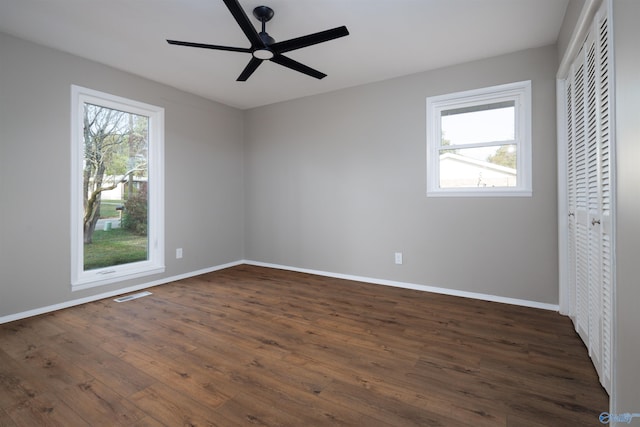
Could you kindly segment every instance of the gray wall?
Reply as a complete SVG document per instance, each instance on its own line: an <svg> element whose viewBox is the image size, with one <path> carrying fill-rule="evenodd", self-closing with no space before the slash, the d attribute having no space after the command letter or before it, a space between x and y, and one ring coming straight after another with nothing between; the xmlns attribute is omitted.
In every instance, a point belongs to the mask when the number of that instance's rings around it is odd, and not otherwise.
<svg viewBox="0 0 640 427"><path fill-rule="evenodd" d="M616 181L617 189L616 198L616 305L615 318L617 330L617 336L614 342L616 346L616 370L614 374L614 413L630 412L635 413L640 412L640 243L640 57L638 53L640 4L637 0L613 0L613 8L616 106L616 166L617 170ZM640 422L635 418L634 425Z"/></svg>
<svg viewBox="0 0 640 427"><path fill-rule="evenodd" d="M558 58L559 63L563 58L568 47L574 29L578 21L581 12L585 4L586 0L569 0L561 28L559 33L557 42Z"/></svg>
<svg viewBox="0 0 640 427"><path fill-rule="evenodd" d="M550 46L268 106L247 111L245 128L246 192L246 224L245 257L250 260L332 272L399 281L554 304L558 303L558 283L555 94L555 74L558 64L556 46ZM533 198L426 198L425 99L429 96L532 79L533 112ZM404 252L404 265L394 265L394 250Z"/></svg>
<svg viewBox="0 0 640 427"><path fill-rule="evenodd" d="M243 259L243 226L243 112L89 61L5 35L0 35L0 316L4 316L195 271ZM75 84L165 107L166 235L166 274L72 293L70 283L70 84ZM175 260L175 247L184 247L184 259Z"/></svg>

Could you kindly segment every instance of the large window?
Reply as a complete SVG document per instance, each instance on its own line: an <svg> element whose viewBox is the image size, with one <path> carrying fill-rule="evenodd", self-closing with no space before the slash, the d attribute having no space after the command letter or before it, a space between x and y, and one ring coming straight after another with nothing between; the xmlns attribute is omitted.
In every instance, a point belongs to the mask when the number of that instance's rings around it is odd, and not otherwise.
<svg viewBox="0 0 640 427"><path fill-rule="evenodd" d="M427 196L530 196L532 192L531 185L531 147L530 126L531 104L530 98L531 88L530 81L521 82L427 98Z"/></svg>
<svg viewBox="0 0 640 427"><path fill-rule="evenodd" d="M72 236L71 280L73 289L77 290L164 271L164 222L163 143L164 113L162 108L72 85L72 187L71 226Z"/></svg>

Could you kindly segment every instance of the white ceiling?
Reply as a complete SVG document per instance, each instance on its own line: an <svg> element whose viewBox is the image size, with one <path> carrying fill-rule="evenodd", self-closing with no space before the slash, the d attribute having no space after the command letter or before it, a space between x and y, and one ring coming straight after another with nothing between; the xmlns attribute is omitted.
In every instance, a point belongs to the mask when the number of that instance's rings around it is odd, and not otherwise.
<svg viewBox="0 0 640 427"><path fill-rule="evenodd" d="M557 38L568 0L240 0L240 4L259 30L259 22L252 17L252 8L263 4L275 9L275 16L267 25L267 31L277 42L344 25L349 29L349 36L287 53L289 57L327 74L323 80L317 80L271 62L264 62L247 82L236 82L237 77L250 59L251 54L174 46L165 43L165 39L170 39L249 48L248 42L222 0L0 0L0 31L109 65L225 104L244 109L386 79L553 43Z"/></svg>

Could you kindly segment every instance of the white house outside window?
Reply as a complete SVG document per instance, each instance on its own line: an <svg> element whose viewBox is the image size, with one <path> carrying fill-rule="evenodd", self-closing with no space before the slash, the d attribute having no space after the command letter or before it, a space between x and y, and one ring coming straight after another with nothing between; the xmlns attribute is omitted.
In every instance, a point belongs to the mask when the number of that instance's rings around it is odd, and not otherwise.
<svg viewBox="0 0 640 427"><path fill-rule="evenodd" d="M531 196L531 81L527 81L427 98L427 196Z"/></svg>

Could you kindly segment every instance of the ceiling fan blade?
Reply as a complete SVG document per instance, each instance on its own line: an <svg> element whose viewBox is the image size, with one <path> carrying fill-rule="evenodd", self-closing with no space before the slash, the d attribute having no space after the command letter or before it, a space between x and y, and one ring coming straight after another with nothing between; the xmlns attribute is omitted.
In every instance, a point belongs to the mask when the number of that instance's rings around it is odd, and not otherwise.
<svg viewBox="0 0 640 427"><path fill-rule="evenodd" d="M349 35L349 33L346 26L339 27L288 40L272 44L270 47L274 52L283 53L309 46L342 37Z"/></svg>
<svg viewBox="0 0 640 427"><path fill-rule="evenodd" d="M299 72L303 73L312 77L319 79L326 77L326 74L320 72L316 70L280 54L277 54L272 58L270 60L278 64Z"/></svg>
<svg viewBox="0 0 640 427"><path fill-rule="evenodd" d="M252 48L264 47L264 44L258 33L239 3L238 0L223 0L225 4L244 33L251 44Z"/></svg>
<svg viewBox="0 0 640 427"><path fill-rule="evenodd" d="M251 59L245 68L237 79L237 81L246 81L253 73L263 61L263 60L253 57Z"/></svg>
<svg viewBox="0 0 640 427"><path fill-rule="evenodd" d="M248 48L243 48L224 46L215 45L198 43L187 42L174 40L167 40L168 43L174 45L202 48L217 50L230 51L249 53L252 51Z"/></svg>

